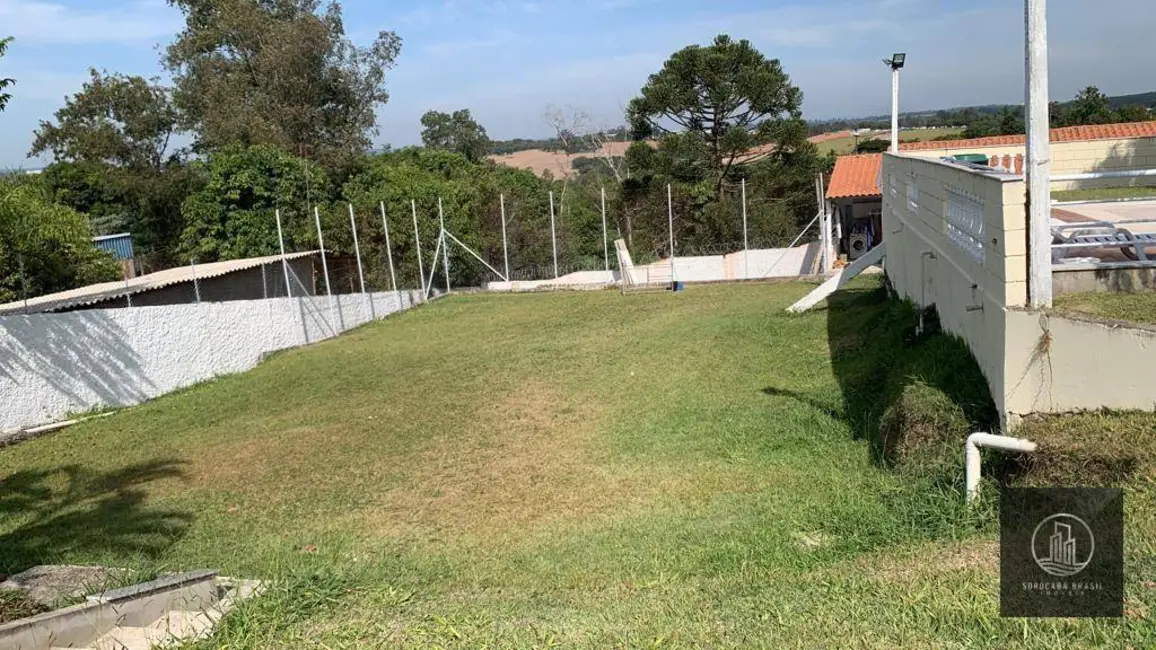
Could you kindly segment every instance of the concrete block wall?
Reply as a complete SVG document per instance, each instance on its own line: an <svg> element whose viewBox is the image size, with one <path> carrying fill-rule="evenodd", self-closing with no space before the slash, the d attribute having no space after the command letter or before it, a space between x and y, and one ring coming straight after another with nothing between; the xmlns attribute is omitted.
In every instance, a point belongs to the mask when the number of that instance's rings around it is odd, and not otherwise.
<svg viewBox="0 0 1156 650"><path fill-rule="evenodd" d="M958 165L905 155L885 154L883 166L883 211L884 239L887 243L886 272L897 292L920 306L935 305L944 328L966 341L984 372L997 407L1003 412L1004 379L1005 375L1004 334L1006 307L1026 304L1026 221L1023 205L1024 182L1011 174L975 171ZM982 225L971 230L969 235L978 248L967 248L951 238L948 212L955 200L953 194L970 196L969 205L982 215Z"/></svg>
<svg viewBox="0 0 1156 650"><path fill-rule="evenodd" d="M420 291L404 291L319 297L282 298L21 315L0 317L0 432L8 432L64 419L67 415L100 408L132 405L220 375L250 370L269 352L329 339L349 329L412 307L421 301Z"/></svg>

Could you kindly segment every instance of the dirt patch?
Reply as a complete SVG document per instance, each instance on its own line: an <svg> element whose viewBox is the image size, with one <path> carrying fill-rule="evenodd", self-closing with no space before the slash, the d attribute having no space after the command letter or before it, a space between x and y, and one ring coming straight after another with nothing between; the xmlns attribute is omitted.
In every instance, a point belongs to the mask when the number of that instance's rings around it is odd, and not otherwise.
<svg viewBox="0 0 1156 650"><path fill-rule="evenodd" d="M999 563L999 544L994 539L961 543L931 545L896 554L894 549L862 556L855 561L856 570L890 584L901 584L916 580L922 581L948 579L961 572L976 571L993 576L998 575Z"/></svg>
<svg viewBox="0 0 1156 650"><path fill-rule="evenodd" d="M666 497L698 499L708 492L749 490L744 473L731 470L722 481L726 469L686 472L646 464L628 465L613 461L596 440L599 429L607 423L607 409L593 401L542 383L528 383L501 399L478 409L473 420L456 437L437 439L415 459L402 484L384 493L381 504L348 517L378 534L431 536L450 534L490 538L523 535L533 529L605 513L622 512Z"/></svg>

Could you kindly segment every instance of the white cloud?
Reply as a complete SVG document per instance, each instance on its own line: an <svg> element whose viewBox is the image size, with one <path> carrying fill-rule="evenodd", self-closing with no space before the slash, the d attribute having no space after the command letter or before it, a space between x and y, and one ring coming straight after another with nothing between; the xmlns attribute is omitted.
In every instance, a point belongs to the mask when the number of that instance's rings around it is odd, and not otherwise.
<svg viewBox="0 0 1156 650"><path fill-rule="evenodd" d="M57 3L34 0L0 0L0 24L5 33L16 37L19 42L39 44L148 44L172 35L180 29L181 21L179 13L158 0L143 0L113 4L94 10L80 9Z"/></svg>

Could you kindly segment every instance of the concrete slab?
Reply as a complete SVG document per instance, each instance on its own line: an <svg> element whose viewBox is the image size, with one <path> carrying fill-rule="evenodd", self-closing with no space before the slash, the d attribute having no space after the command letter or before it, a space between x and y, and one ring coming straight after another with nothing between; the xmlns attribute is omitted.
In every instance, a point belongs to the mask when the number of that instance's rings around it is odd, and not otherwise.
<svg viewBox="0 0 1156 650"><path fill-rule="evenodd" d="M97 566L55 565L39 565L9 577L6 581L0 583L0 589L17 589L23 591L27 597L47 606L58 605L62 600L80 597L106 588L126 573L123 569L113 569Z"/></svg>

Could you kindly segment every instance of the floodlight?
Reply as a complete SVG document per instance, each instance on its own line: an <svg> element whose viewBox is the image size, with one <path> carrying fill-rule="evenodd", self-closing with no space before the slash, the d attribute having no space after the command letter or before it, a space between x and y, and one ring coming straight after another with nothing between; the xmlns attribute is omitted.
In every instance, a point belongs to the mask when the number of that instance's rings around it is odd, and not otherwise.
<svg viewBox="0 0 1156 650"><path fill-rule="evenodd" d="M904 53L894 53L891 59L884 59L883 62L894 70L900 69L904 67L906 54Z"/></svg>

